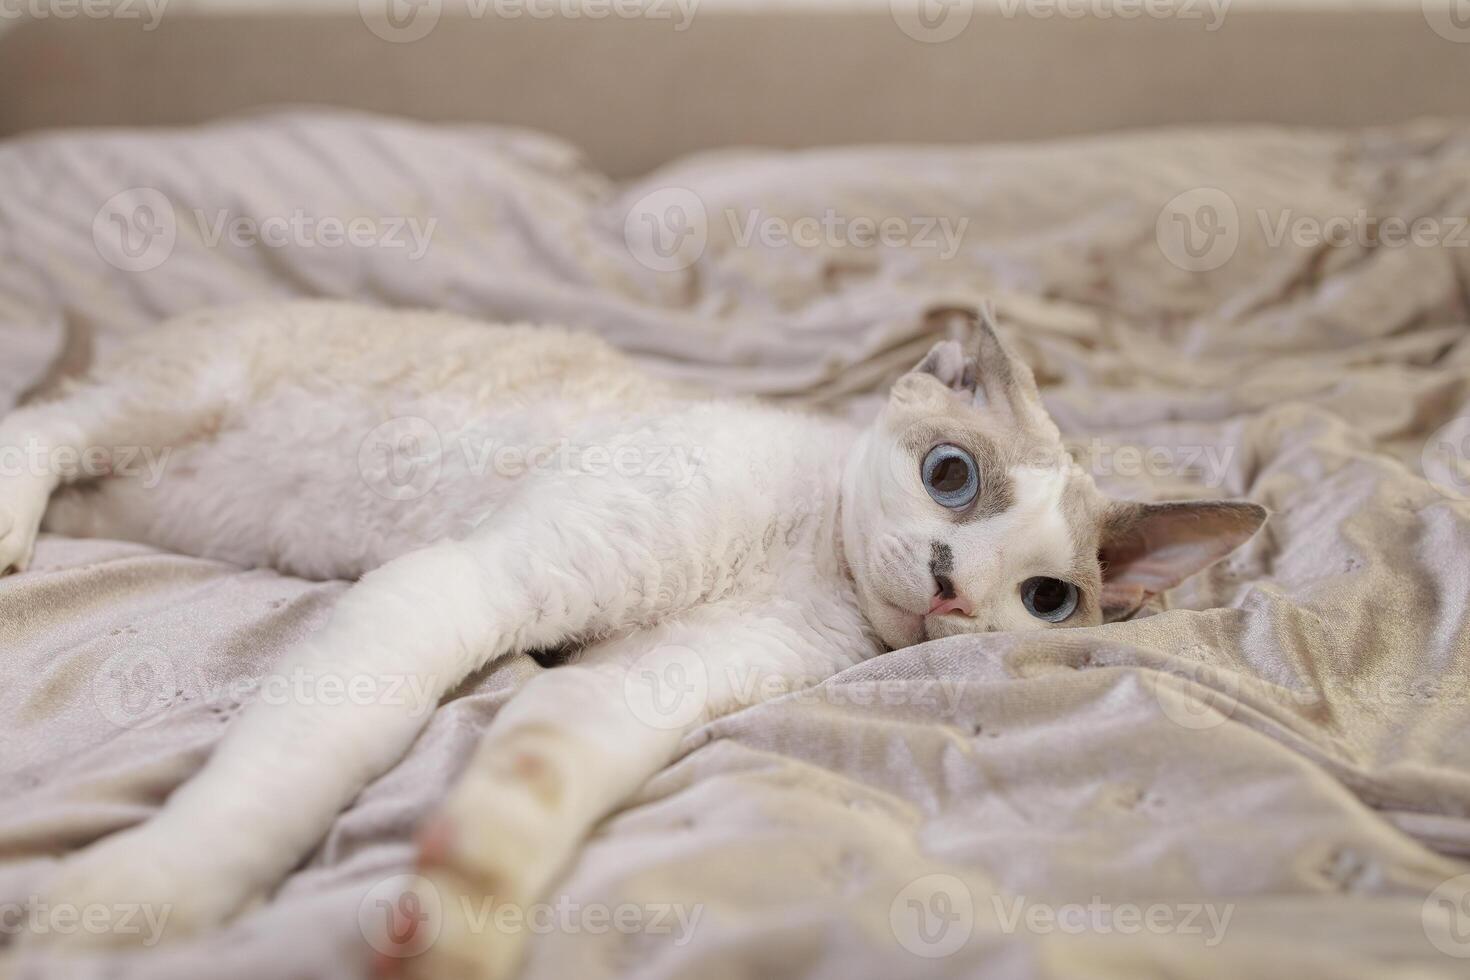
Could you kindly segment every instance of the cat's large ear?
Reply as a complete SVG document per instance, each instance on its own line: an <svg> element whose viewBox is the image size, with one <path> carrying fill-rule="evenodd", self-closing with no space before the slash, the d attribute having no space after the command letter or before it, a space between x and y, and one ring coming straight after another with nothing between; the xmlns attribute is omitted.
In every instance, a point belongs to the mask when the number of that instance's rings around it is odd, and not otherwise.
<svg viewBox="0 0 1470 980"><path fill-rule="evenodd" d="M955 340L946 340L935 344L921 361L910 372L930 375L955 392L972 397L975 386L975 366L973 358L969 357L962 343Z"/></svg>
<svg viewBox="0 0 1470 980"><path fill-rule="evenodd" d="M1114 620L1135 611L1146 600L1216 562L1252 537L1266 519L1269 512L1255 503L1227 501L1199 501L1166 503L1113 502L1103 516L1098 556L1103 568L1102 605L1105 619Z"/></svg>
<svg viewBox="0 0 1470 980"><path fill-rule="evenodd" d="M967 335L964 341L949 340L938 343L913 370L932 375L954 391L968 397L977 410L993 412L1018 428L1035 430L1055 440L1060 436L1042 404L1033 373L1026 363L1012 354L998 335L992 310L987 306L944 309L933 311L929 317L945 320L952 330Z"/></svg>

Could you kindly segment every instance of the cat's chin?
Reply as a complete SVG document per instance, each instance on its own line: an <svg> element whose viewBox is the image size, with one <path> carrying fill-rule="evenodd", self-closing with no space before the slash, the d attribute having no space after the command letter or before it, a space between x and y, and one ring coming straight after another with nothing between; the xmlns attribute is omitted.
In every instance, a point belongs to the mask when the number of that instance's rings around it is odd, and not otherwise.
<svg viewBox="0 0 1470 980"><path fill-rule="evenodd" d="M974 621L956 613L945 613L926 617L924 621L924 630L926 638L931 640L970 633L974 633Z"/></svg>
<svg viewBox="0 0 1470 980"><path fill-rule="evenodd" d="M867 618L879 636L890 649L897 650L923 642L929 638L925 628L925 617L881 598L871 610L866 611Z"/></svg>

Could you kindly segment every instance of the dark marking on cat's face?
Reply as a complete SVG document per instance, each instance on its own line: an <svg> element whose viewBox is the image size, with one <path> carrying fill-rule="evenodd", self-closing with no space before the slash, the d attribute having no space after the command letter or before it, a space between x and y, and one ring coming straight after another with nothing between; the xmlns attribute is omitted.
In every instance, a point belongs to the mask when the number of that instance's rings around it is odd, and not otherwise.
<svg viewBox="0 0 1470 980"><path fill-rule="evenodd" d="M954 565L953 552L948 544L935 540L930 543L930 561L929 565L931 574L940 575L948 575L953 569Z"/></svg>

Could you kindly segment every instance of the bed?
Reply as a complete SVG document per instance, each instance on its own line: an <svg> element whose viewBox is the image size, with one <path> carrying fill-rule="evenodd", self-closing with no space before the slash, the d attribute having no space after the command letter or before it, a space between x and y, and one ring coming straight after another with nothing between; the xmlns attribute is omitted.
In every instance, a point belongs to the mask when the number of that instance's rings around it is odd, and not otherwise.
<svg viewBox="0 0 1470 980"><path fill-rule="evenodd" d="M569 325L601 333L658 373L696 386L859 416L945 329L934 311L983 297L996 303L1006 336L1035 369L1050 413L1106 491L1141 499L1248 496L1274 513L1252 544L1127 622L1087 630L955 638L884 655L807 690L744 709L689 736L678 759L600 827L548 896L525 962L526 977L1300 977L1463 976L1470 951L1470 482L1465 465L1470 399L1470 126L1448 120L1349 130L1267 127L1154 130L1047 142L703 152L630 180L609 178L562 139L510 127L418 123L358 112L298 109L179 129L74 130L12 138L0 147L0 408L35 394L160 318L204 305L315 295ZM256 682L291 644L319 624L346 583L304 581L114 542L42 537L32 571L0 582L0 943L59 855L146 818L201 764ZM363 977L375 953L363 932L383 883L411 868L413 829L443 794L495 710L540 666L523 657L480 675L439 708L405 760L367 788L278 892L219 932L182 944L62 963L4 955L23 977ZM797 247L748 231L830 214L846 228ZM899 218L908 248L873 244L851 231L856 218ZM332 244L329 219L358 222L362 243ZM1393 245L1388 218L1424 233Z"/></svg>

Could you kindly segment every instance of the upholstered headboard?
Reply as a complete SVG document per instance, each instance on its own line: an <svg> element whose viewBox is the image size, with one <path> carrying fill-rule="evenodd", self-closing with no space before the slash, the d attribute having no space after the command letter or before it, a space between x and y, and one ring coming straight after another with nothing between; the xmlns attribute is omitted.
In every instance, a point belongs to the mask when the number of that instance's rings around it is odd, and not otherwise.
<svg viewBox="0 0 1470 980"><path fill-rule="evenodd" d="M372 0L340 12L201 15L167 8L149 30L144 0L132 0L139 18L51 17L17 24L0 36L0 136L57 125L190 123L267 104L317 102L437 120L487 121L532 127L569 138L585 148L598 168L618 176L639 174L681 153L733 144L808 145L874 142L963 142L1022 139L1170 124L1252 121L1330 126L1399 121L1422 115L1470 115L1470 28L1437 22L1417 5L1349 12L1246 8L1217 0L1177 0L1178 17L1025 15L1042 4L1021 0L1003 4L950 0L937 19L915 20L903 5L858 11L745 11L703 7L691 0L640 0L668 17L545 19L511 15L535 0L482 0L472 8L421 0L419 22L377 20Z"/></svg>

